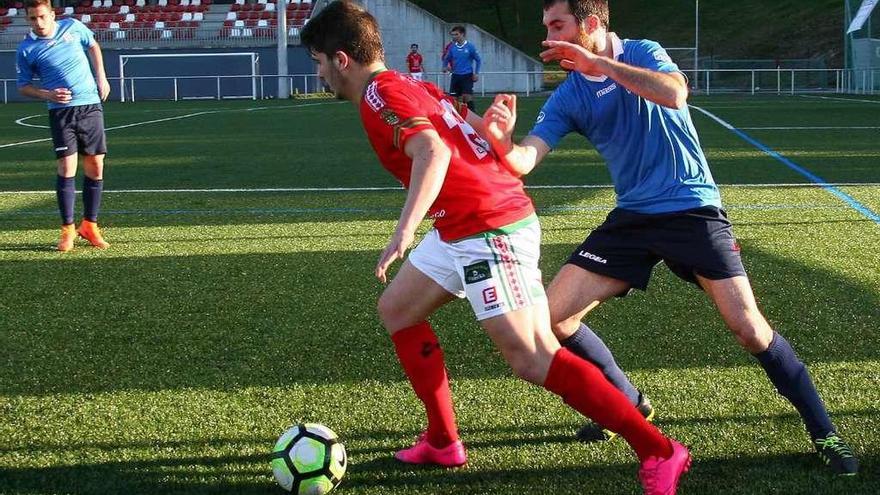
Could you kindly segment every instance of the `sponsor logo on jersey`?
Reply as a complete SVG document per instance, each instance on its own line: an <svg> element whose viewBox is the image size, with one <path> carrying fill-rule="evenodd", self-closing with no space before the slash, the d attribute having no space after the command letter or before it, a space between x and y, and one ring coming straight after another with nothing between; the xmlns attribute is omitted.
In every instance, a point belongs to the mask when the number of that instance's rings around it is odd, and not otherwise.
<svg viewBox="0 0 880 495"><path fill-rule="evenodd" d="M465 283L467 284L471 284L492 278L491 270L487 261L480 261L480 262L464 267Z"/></svg>
<svg viewBox="0 0 880 495"><path fill-rule="evenodd" d="M389 125L393 126L400 123L400 118L396 114L396 113L391 110L387 108L383 108L380 113L381 118Z"/></svg>
<svg viewBox="0 0 880 495"><path fill-rule="evenodd" d="M488 287L482 291L482 293L484 304L491 304L497 302L498 298L497 291L497 287Z"/></svg>
<svg viewBox="0 0 880 495"><path fill-rule="evenodd" d="M72 43L74 40L74 38L72 34L68 32L62 36L62 38L63 42L68 43Z"/></svg>
<svg viewBox="0 0 880 495"><path fill-rule="evenodd" d="M607 264L607 260L601 257L586 251L582 250L577 254L580 256L591 260L601 264Z"/></svg>
<svg viewBox="0 0 880 495"><path fill-rule="evenodd" d="M430 214L429 217L431 219L437 219L444 218L446 214L446 213L445 209L442 209Z"/></svg>
<svg viewBox="0 0 880 495"><path fill-rule="evenodd" d="M538 115L536 121L536 123L540 124L541 123L545 120L546 116L545 112L541 111Z"/></svg>
<svg viewBox="0 0 880 495"><path fill-rule="evenodd" d="M616 83L612 83L611 85L604 88L596 92L597 99L598 98L600 98L608 94L617 89L617 85Z"/></svg>
<svg viewBox="0 0 880 495"><path fill-rule="evenodd" d="M378 81L373 81L369 85L365 94L365 99L367 103L374 111L379 112L386 104L379 94L378 91Z"/></svg>
<svg viewBox="0 0 880 495"><path fill-rule="evenodd" d="M668 63L672 63L672 59L665 50L661 49L654 52L653 51L653 55L654 59L660 62Z"/></svg>

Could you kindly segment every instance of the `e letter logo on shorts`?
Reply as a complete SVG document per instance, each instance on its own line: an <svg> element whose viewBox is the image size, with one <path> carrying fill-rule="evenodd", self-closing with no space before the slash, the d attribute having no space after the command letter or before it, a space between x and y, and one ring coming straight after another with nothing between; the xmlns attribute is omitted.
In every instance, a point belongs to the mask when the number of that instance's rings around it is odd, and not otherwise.
<svg viewBox="0 0 880 495"><path fill-rule="evenodd" d="M488 287L482 291L483 300L485 304L489 304L497 302L498 299L496 287Z"/></svg>
<svg viewBox="0 0 880 495"><path fill-rule="evenodd" d="M487 261L480 261L480 262L464 267L464 276L466 284L473 284L487 279L492 278L491 270Z"/></svg>

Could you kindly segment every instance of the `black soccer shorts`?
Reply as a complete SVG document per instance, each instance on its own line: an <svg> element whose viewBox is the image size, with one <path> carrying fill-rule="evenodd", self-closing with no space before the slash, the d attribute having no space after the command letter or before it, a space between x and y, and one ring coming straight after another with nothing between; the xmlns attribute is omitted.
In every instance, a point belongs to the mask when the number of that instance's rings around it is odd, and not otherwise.
<svg viewBox="0 0 880 495"><path fill-rule="evenodd" d="M49 111L51 133L56 159L78 153L90 156L106 154L106 139L104 126L103 109L100 104L92 104L53 109Z"/></svg>

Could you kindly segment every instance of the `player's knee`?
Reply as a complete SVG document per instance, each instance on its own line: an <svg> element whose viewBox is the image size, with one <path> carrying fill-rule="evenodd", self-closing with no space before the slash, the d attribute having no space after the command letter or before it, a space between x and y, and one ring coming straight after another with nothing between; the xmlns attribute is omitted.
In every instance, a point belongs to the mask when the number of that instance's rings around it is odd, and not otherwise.
<svg viewBox="0 0 880 495"><path fill-rule="evenodd" d="M402 328L401 317L402 309L395 299L384 292L380 297L377 303L377 312L385 328L391 333L401 328Z"/></svg>
<svg viewBox="0 0 880 495"><path fill-rule="evenodd" d="M558 319L553 316L552 309L551 311L551 328L557 339L561 341L567 338L576 332L580 325L580 320L576 318Z"/></svg>
<svg viewBox="0 0 880 495"><path fill-rule="evenodd" d="M745 311L741 316L728 322L729 327L734 334L739 344L748 350L752 353L757 353L766 350L772 340L773 333L772 329L760 313L756 311Z"/></svg>

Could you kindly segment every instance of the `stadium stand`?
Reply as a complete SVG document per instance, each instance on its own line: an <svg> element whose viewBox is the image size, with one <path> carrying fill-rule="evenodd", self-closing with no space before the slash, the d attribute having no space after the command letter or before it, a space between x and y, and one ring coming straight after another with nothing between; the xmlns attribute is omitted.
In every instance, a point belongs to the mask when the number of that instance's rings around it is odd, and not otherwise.
<svg viewBox="0 0 880 495"><path fill-rule="evenodd" d="M126 44L136 43L144 46L172 44L176 41L211 40L246 41L274 40L277 30L277 0L234 0L230 3L215 3L211 0L84 0L71 6L54 8L57 18L72 17L84 23L93 31L99 41ZM312 13L313 0L290 0L286 12L289 36L298 36L300 30ZM8 7L0 7L0 32L5 31L8 26L15 26L17 31L23 33L28 29L21 2L17 2Z"/></svg>

